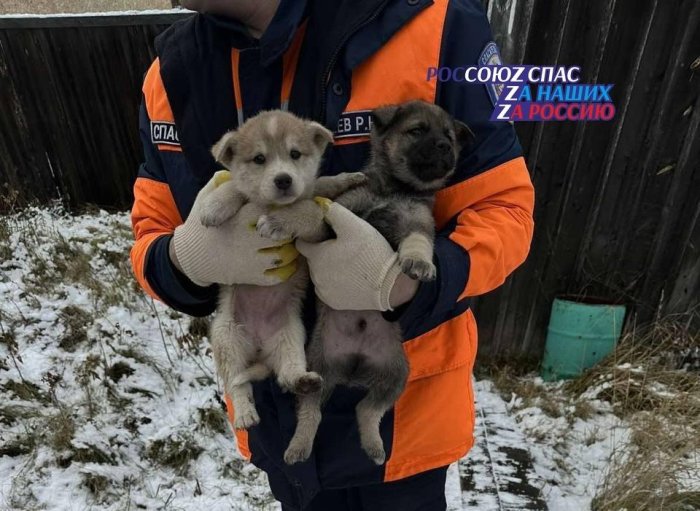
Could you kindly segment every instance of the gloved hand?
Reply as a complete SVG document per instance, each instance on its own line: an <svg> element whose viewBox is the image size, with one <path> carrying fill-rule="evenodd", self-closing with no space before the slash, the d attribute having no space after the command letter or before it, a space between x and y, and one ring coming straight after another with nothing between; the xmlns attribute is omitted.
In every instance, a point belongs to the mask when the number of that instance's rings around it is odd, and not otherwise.
<svg viewBox="0 0 700 511"><path fill-rule="evenodd" d="M308 260L311 278L314 283L317 296L327 305L336 310L391 310L390 301L390 294L399 273L398 257L387 241L374 227L339 204L325 200L317 200L325 210L325 219L335 232L337 237L320 243L309 243L297 240L296 244L298 249Z"/></svg>
<svg viewBox="0 0 700 511"><path fill-rule="evenodd" d="M216 227L206 227L202 225L200 212L203 199L220 184L230 179L230 172L220 171L204 186L197 196L191 211L184 224L176 228L170 245L170 254L174 264L191 280L197 285L206 286L215 283L228 285L239 284L247 284L263 286L278 284L289 279L297 269L298 252L291 241L277 242L262 238L255 230L255 225L258 219L265 211L260 207L249 203L244 205L233 217Z"/></svg>

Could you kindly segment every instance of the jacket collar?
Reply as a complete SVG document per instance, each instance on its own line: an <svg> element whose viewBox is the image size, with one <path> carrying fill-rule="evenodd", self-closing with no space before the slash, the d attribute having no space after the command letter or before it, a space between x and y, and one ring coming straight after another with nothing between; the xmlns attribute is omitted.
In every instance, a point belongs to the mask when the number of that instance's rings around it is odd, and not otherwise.
<svg viewBox="0 0 700 511"><path fill-rule="evenodd" d="M228 35L232 46L239 49L260 48L261 65L266 66L278 59L289 45L305 15L307 0L281 0L277 10L269 26L260 39L257 39L250 34L246 26L237 20L223 16L207 13L201 14L209 23Z"/></svg>

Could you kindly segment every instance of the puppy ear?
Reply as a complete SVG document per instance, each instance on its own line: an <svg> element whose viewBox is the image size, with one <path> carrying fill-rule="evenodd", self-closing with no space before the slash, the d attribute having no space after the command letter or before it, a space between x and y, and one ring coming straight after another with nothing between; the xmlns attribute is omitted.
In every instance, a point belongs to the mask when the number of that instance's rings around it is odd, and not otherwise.
<svg viewBox="0 0 700 511"><path fill-rule="evenodd" d="M330 131L320 124L316 122L309 122L309 130L313 141L316 146L322 151L324 151L327 145L333 142L333 135Z"/></svg>
<svg viewBox="0 0 700 511"><path fill-rule="evenodd" d="M457 143L459 144L460 148L464 148L472 145L475 139L475 136L471 129L464 123L458 120L454 120L454 126Z"/></svg>
<svg viewBox="0 0 700 511"><path fill-rule="evenodd" d="M236 150L236 131L230 131L223 135L221 139L212 147L211 153L216 161L225 165L228 165L234 157Z"/></svg>
<svg viewBox="0 0 700 511"><path fill-rule="evenodd" d="M371 112L371 116L373 128L376 128L379 133L383 132L397 119L397 115L401 108L399 105L390 105L375 109Z"/></svg>

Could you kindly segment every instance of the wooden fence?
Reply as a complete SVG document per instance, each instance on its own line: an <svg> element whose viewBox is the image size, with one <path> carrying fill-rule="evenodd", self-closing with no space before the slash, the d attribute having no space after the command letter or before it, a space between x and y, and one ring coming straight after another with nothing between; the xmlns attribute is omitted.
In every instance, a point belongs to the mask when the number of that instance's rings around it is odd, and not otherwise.
<svg viewBox="0 0 700 511"><path fill-rule="evenodd" d="M499 289L475 302L482 355L540 358L552 297L563 294L597 297L630 305L630 321L645 322L658 315L686 311L696 306L700 292L700 135L700 69L691 69L700 55L700 0L484 0L506 63L582 65L584 82L612 83L617 114L613 123L522 123L517 125L537 192L535 241L528 261ZM137 133L137 107L142 76L153 57L152 40L180 14L123 17L0 19L0 173L4 196L11 190L18 192L17 203L63 197L72 206L91 203L112 208L127 208L131 201L130 185L142 155Z"/></svg>
<svg viewBox="0 0 700 511"><path fill-rule="evenodd" d="M700 296L700 136L700 0L490 0L486 5L496 39L503 48L504 60L511 63L575 65L583 66L583 83L614 83L613 96L618 111L613 123L519 123L517 127L536 189L536 231L531 253L523 267L500 289L481 299L475 309L486 354L506 353L540 357L552 299L559 294L600 297L631 306L628 322L647 322L658 316L696 309Z"/></svg>
<svg viewBox="0 0 700 511"><path fill-rule="evenodd" d="M20 206L35 199L42 202L60 197L73 207L89 203L112 208L128 208L132 199L131 185L143 154L138 135L138 108L143 75L154 58L153 38L182 14L175 14L125 16L0 18L0 173L4 190L0 188L0 196L18 196L14 199Z"/></svg>

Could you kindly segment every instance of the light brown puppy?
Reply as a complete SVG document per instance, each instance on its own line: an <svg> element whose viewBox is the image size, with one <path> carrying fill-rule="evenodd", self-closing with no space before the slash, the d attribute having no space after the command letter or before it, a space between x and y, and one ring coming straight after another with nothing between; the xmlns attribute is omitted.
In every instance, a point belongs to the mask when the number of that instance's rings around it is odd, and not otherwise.
<svg viewBox="0 0 700 511"><path fill-rule="evenodd" d="M280 239L287 235L268 222L266 213L273 210L281 217L288 213L295 219L316 218L315 224L323 224L321 209L311 200L314 195L333 197L366 180L365 176L359 173L331 177L317 178L320 161L326 147L332 140L332 134L320 124L303 120L283 111L268 111L251 118L237 130L226 134L211 149L215 159L231 171L232 179L223 183L206 197L201 212L201 222L207 226L217 226L229 220L247 203L258 205L261 214L256 227L260 234L270 238ZM285 282L272 286L255 286L245 285L221 286L218 310L212 323L210 336L215 363L225 391L231 398L235 412L234 428L248 428L260 422L253 400L251 380L264 378L272 371L283 389L302 394L319 390L323 381L317 372L308 372L304 349L306 335L301 316L301 306L308 280L308 267L301 259L295 273ZM297 227L294 235L309 241L318 241L318 229L307 233L302 225Z"/></svg>

